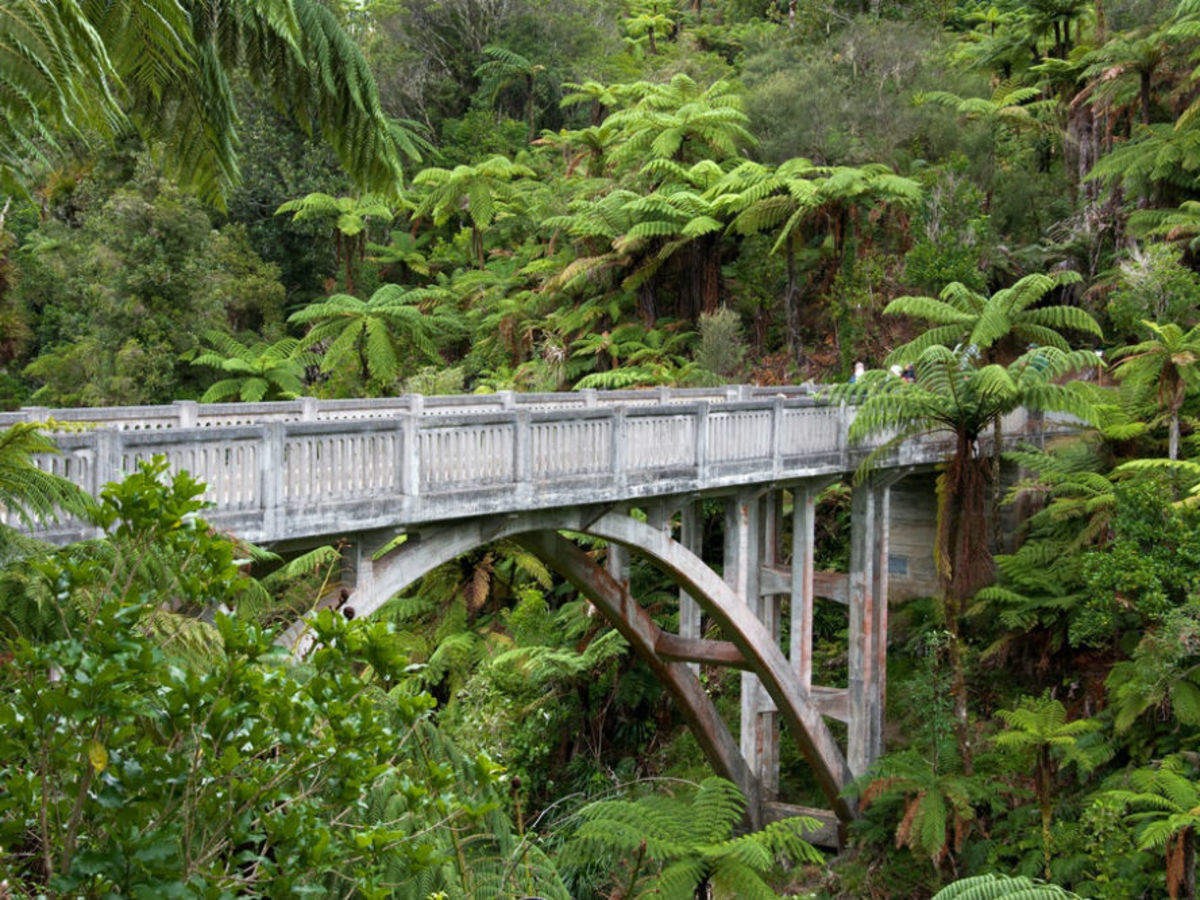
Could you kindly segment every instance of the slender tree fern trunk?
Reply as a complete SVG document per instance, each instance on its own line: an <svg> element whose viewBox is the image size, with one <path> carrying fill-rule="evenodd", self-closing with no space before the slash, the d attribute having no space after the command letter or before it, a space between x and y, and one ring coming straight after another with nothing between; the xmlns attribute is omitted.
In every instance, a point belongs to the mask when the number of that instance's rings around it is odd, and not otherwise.
<svg viewBox="0 0 1200 900"><path fill-rule="evenodd" d="M528 126L528 140L532 141L536 135L535 124L535 112L534 81L532 75L526 75L526 102L525 107L526 119Z"/></svg>
<svg viewBox="0 0 1200 900"><path fill-rule="evenodd" d="M1181 839L1183 843L1183 868L1182 897L1186 900L1196 900L1196 873L1195 836L1192 828L1186 828L1183 833Z"/></svg>
<svg viewBox="0 0 1200 900"><path fill-rule="evenodd" d="M988 460L979 458L977 435L960 433L956 436L956 452L938 482L938 529L935 549L939 573L943 583L946 628L951 637L949 652L952 674L956 740L966 774L973 773L971 740L961 621L968 599L993 579L994 565L991 553L986 501L990 465Z"/></svg>
<svg viewBox="0 0 1200 900"><path fill-rule="evenodd" d="M364 326L360 332L357 342L357 350L360 366L360 374L364 388L369 384L370 371L366 345L366 327Z"/></svg>
<svg viewBox="0 0 1200 900"><path fill-rule="evenodd" d="M1039 748L1036 774L1038 803L1041 816L1041 833L1043 856L1043 876L1047 881L1051 881L1051 835L1052 813L1052 779L1053 771L1048 744Z"/></svg>
<svg viewBox="0 0 1200 900"><path fill-rule="evenodd" d="M1168 458L1173 461L1178 459L1179 446L1180 440L1180 417L1178 409L1173 409L1170 416L1169 429Z"/></svg>
<svg viewBox="0 0 1200 900"><path fill-rule="evenodd" d="M718 307L720 298L720 258L719 247L710 237L703 240L702 257L704 272L702 303L703 312L709 314L715 313Z"/></svg>
<svg viewBox="0 0 1200 900"><path fill-rule="evenodd" d="M1168 839L1166 847L1166 877L1168 893L1171 900L1196 900L1195 855L1195 838L1194 831L1190 826L1181 830Z"/></svg>
<svg viewBox="0 0 1200 900"><path fill-rule="evenodd" d="M992 481L991 504L991 540L990 548L993 553L999 552L1002 490L1001 479L1001 457L1003 436L1001 417L997 416L993 423L993 445L991 457L991 477Z"/></svg>
<svg viewBox="0 0 1200 900"><path fill-rule="evenodd" d="M787 276L784 301L787 330L787 347L789 356L794 362L799 363L800 335L798 284L794 247L795 239L793 234L788 234L785 252L786 256Z"/></svg>

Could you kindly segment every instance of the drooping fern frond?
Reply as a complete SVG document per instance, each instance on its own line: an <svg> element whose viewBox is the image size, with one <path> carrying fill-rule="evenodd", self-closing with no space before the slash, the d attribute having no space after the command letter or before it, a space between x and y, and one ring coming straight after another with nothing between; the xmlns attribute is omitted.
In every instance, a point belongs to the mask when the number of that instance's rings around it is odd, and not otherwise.
<svg viewBox="0 0 1200 900"><path fill-rule="evenodd" d="M63 513L81 515L88 509L91 500L80 488L39 465L39 460L60 453L55 443L40 432L38 426L32 423L16 423L0 433L0 523L7 525L21 524L31 528L41 521L57 519Z"/></svg>
<svg viewBox="0 0 1200 900"><path fill-rule="evenodd" d="M1023 876L1013 876L991 873L956 880L935 894L933 900L1073 900L1082 900L1078 895L1059 886L1042 882Z"/></svg>
<svg viewBox="0 0 1200 900"><path fill-rule="evenodd" d="M735 786L719 778L704 779L689 800L668 794L654 794L635 800L603 800L586 805L576 815L580 824L562 855L565 868L596 865L609 867L613 881L632 888L626 896L689 899L710 885L722 896L775 899L776 895L761 877L780 859L796 864L821 862L822 857L801 835L818 827L816 820L800 817L778 821L757 832L732 838L733 828L742 816L745 801Z"/></svg>

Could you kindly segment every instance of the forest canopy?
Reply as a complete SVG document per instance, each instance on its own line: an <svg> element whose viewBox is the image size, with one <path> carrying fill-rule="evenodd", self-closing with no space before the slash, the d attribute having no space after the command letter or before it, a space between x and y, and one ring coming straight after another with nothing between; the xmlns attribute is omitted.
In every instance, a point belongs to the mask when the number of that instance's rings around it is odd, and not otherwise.
<svg viewBox="0 0 1200 900"><path fill-rule="evenodd" d="M54 549L0 525L0 879L15 893L238 892L276 896L306 885L366 896L646 896L983 896L1194 897L1200 781L1200 456L1200 5L1192 0L221 0L8 1L0 9L0 408L369 397L444 393L812 382L821 399L859 407L850 440L947 435L955 446L937 475L936 592L891 610L887 752L848 790L859 816L839 857L818 854L803 818L746 833L738 790L711 775L661 685L584 599L521 544L500 541L435 570L364 623L325 613L313 619L319 650L299 664L274 649L273 636L340 583L346 543L279 555L203 526L202 486L154 461L90 501L33 464L54 448L33 425L0 432L0 504L30 520L70 513L90 523L95 539ZM1017 408L1073 416L1079 436L996 455L983 449ZM817 565L846 571L851 480L818 498ZM638 561L629 588L663 629L679 626L678 588ZM818 615L813 677L845 678L846 616ZM809 804L820 796L795 747L784 747L783 790ZM737 705L737 673L706 666L703 683L724 713ZM720 547L721 509L708 504L699 538Z"/></svg>

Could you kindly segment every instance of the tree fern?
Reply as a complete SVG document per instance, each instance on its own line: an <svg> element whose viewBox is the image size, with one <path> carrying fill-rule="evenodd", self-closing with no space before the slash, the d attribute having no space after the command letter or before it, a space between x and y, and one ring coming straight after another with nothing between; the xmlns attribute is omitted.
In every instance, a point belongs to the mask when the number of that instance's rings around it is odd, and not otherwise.
<svg viewBox="0 0 1200 900"><path fill-rule="evenodd" d="M259 402L265 400L293 399L303 394L305 368L318 362L318 356L300 349L300 342L292 338L285 338L272 344L265 341L243 343L231 336L218 332L209 332L204 339L210 347L199 352L192 360L192 365L208 367L229 374L208 387L200 400L206 403L234 399L246 402Z"/></svg>
<svg viewBox="0 0 1200 900"><path fill-rule="evenodd" d="M781 858L793 864L821 862L821 855L800 836L818 825L813 819L795 818L773 823L761 831L734 838L733 830L743 814L744 800L734 785L719 778L707 778L697 787L690 801L667 795L652 795L636 800L608 800L591 803L576 813L580 824L562 855L567 868L582 866L593 860L621 864L612 877L626 897L655 896L690 899L709 887L717 897L776 898L762 876Z"/></svg>
<svg viewBox="0 0 1200 900"><path fill-rule="evenodd" d="M311 304L289 317L291 323L312 325L300 345L305 348L323 347L321 369L328 372L349 364L364 383L390 384L401 374L414 352L431 361L440 359L435 339L458 327L457 319L439 309L423 310L418 304L429 296L428 292L388 284L381 287L366 301L350 295L338 294Z"/></svg>
<svg viewBox="0 0 1200 900"><path fill-rule="evenodd" d="M991 873L959 879L935 893L933 900L1079 900L1079 896L1058 886L1034 880L1024 876L1013 876Z"/></svg>
<svg viewBox="0 0 1200 900"><path fill-rule="evenodd" d="M1178 896L1183 885L1191 885L1194 893L1195 873L1195 833L1200 824L1200 788L1195 780L1195 772L1178 756L1169 756L1154 766L1136 769L1129 773L1130 788L1105 791L1105 798L1130 810L1129 821L1140 824L1139 841L1141 849L1153 849L1165 851L1168 893L1173 898Z"/></svg>
<svg viewBox="0 0 1200 900"><path fill-rule="evenodd" d="M1011 286L985 297L956 282L948 285L939 297L903 297L893 300L885 309L885 313L922 319L934 326L913 340L893 350L886 363L910 363L930 346L968 344L986 352L999 344L1001 352L989 354L991 358L1004 362L1020 353L1031 343L1068 351L1071 346L1059 332L1066 329L1100 337L1100 327L1091 315L1079 307L1060 305L1035 307L1049 292L1080 281L1078 273L1066 271L1052 276L1036 273L1024 277Z"/></svg>
<svg viewBox="0 0 1200 900"><path fill-rule="evenodd" d="M41 467L38 460L60 453L52 439L41 433L37 424L17 423L0 432L0 510L27 527L34 527L39 521L54 520L62 513L81 515L89 508L89 499L79 487ZM5 540L9 525L0 525L0 541Z"/></svg>

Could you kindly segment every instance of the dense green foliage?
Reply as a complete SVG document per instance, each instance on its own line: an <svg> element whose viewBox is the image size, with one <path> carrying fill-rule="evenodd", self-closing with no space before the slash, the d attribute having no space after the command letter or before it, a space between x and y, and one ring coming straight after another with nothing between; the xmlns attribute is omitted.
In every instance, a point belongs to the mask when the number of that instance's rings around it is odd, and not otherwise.
<svg viewBox="0 0 1200 900"><path fill-rule="evenodd" d="M754 895L772 889L858 897L1194 896L1200 736L1200 239L1200 106L1195 89L1200 7L1194 0L867 1L723 0L297 0L10 3L0 10L0 407L371 396L446 391L845 380L860 361L868 371L829 394L862 404L851 437L948 435L955 445L939 478L936 560L942 591L892 610L887 753L851 788L862 812L845 855L820 861L790 825L742 835L739 798L711 776L650 672L580 597L516 543L489 545L434 571L364 625L325 613L312 620L318 650L298 664L272 647L272 629L313 608L340 578L339 546L284 560L207 529L192 480L150 464L91 504L30 464L47 440L27 426L0 433L0 504L22 517L87 516L102 537L54 551L0 527L0 872L14 893L284 894L300 887L373 896ZM1090 429L1078 439L1010 453L1013 480L987 448L1010 411L1078 416ZM818 564L845 568L847 489L833 486L818 505ZM825 684L845 676L846 617L818 610L814 668ZM677 589L637 562L630 588L663 627L676 625ZM784 795L817 799L795 748L784 742ZM702 679L722 711L734 704L737 678L706 667ZM661 775L686 781L633 800L609 792ZM703 540L719 548L720 514L707 509Z"/></svg>

